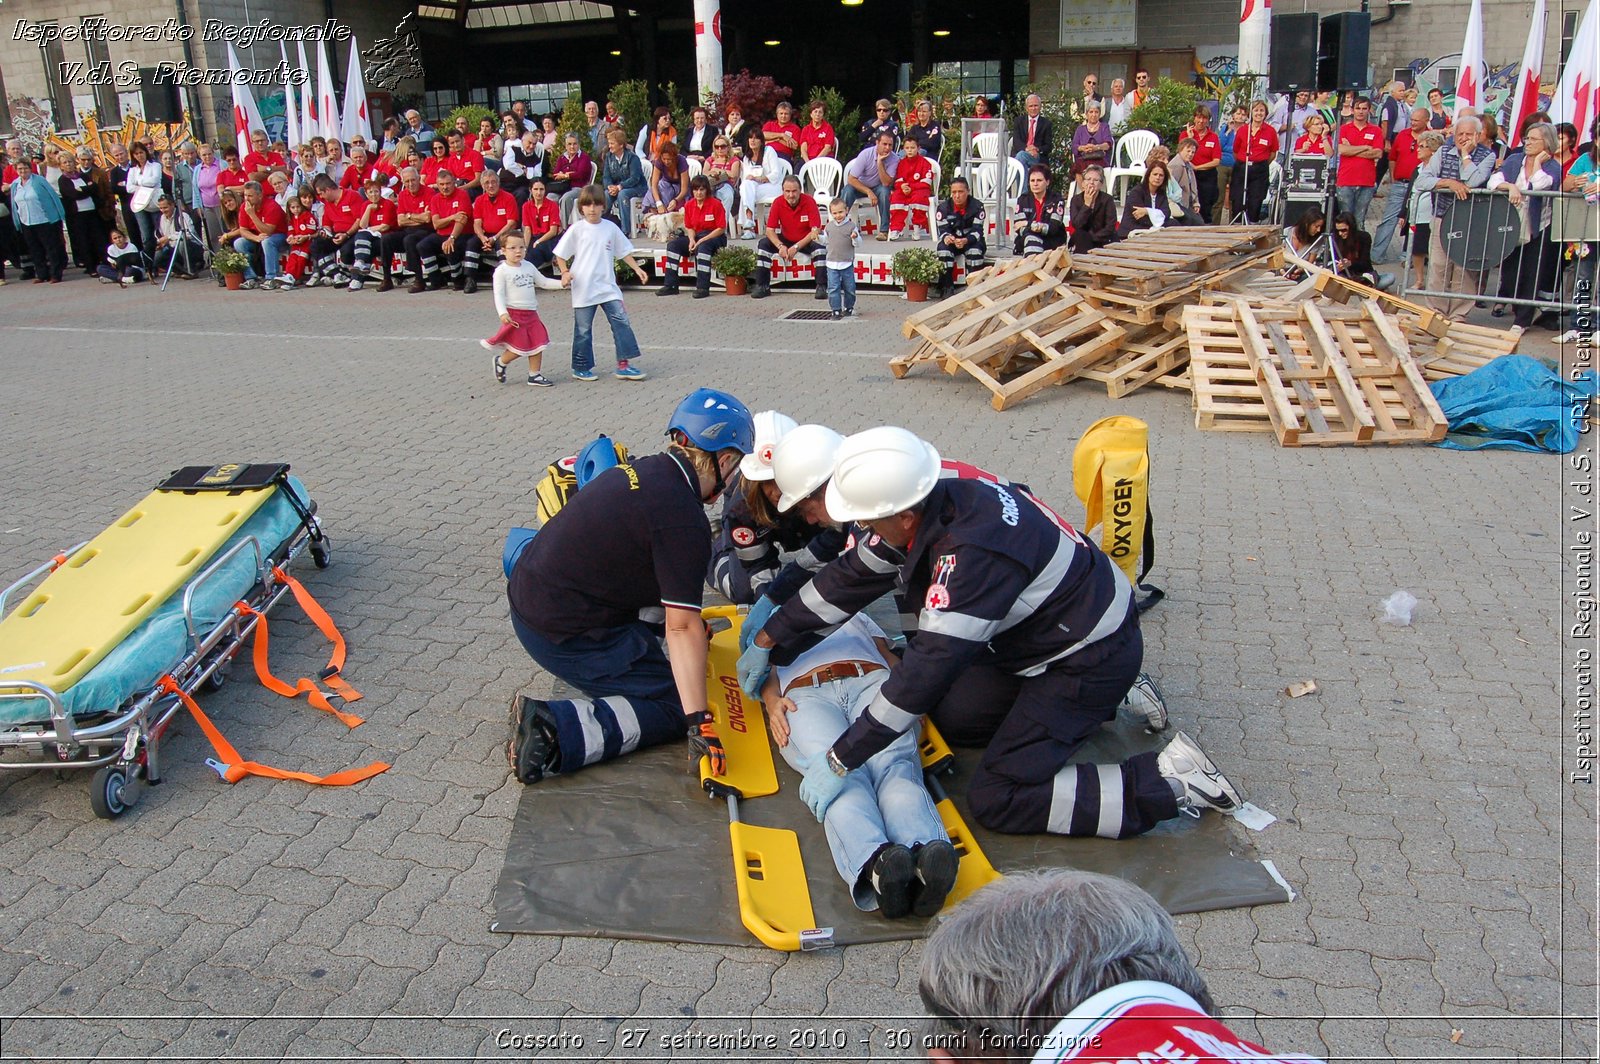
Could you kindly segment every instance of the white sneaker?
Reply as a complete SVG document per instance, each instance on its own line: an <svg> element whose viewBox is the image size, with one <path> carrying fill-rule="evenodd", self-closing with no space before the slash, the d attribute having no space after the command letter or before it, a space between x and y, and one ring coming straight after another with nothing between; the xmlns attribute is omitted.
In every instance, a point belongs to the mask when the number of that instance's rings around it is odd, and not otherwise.
<svg viewBox="0 0 1600 1064"><path fill-rule="evenodd" d="M135 282L133 278L129 276L124 276L119 281L120 285L125 288L131 287Z"/></svg>
<svg viewBox="0 0 1600 1064"><path fill-rule="evenodd" d="M277 278L277 283L280 288L284 290L292 289L296 283L294 276L286 273Z"/></svg>
<svg viewBox="0 0 1600 1064"><path fill-rule="evenodd" d="M1143 719L1148 732L1157 733L1166 730L1169 725L1169 714L1161 691L1153 678L1141 671L1119 708Z"/></svg>
<svg viewBox="0 0 1600 1064"><path fill-rule="evenodd" d="M361 291L364 287L363 281L358 278L352 278L349 283L348 287L348 291L352 292Z"/></svg>
<svg viewBox="0 0 1600 1064"><path fill-rule="evenodd" d="M1574 328L1551 338L1551 342L1557 344L1568 344L1577 342L1579 338L1580 334L1578 330Z"/></svg>
<svg viewBox="0 0 1600 1064"><path fill-rule="evenodd" d="M1158 755L1157 768L1163 777L1180 785L1183 793L1179 798L1180 808L1197 816L1201 806L1227 812L1238 810L1245 802L1240 793L1186 733L1181 730L1175 733L1171 741Z"/></svg>
<svg viewBox="0 0 1600 1064"><path fill-rule="evenodd" d="M896 231L892 229L888 231L887 240L891 242L895 242L899 240L901 235L901 231Z"/></svg>

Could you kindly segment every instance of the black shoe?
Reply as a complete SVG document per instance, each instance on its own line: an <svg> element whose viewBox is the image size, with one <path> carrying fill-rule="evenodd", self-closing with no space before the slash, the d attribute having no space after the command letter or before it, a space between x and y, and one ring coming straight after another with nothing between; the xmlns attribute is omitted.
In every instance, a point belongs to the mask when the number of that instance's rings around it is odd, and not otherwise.
<svg viewBox="0 0 1600 1064"><path fill-rule="evenodd" d="M919 846L915 855L915 866L917 882L912 909L913 915L923 918L935 916L943 907L946 899L956 880L959 866L959 857L951 843L944 840L936 840Z"/></svg>
<svg viewBox="0 0 1600 1064"><path fill-rule="evenodd" d="M666 283L655 293L657 297L674 296L680 294L680 287L678 282L674 280Z"/></svg>
<svg viewBox="0 0 1600 1064"><path fill-rule="evenodd" d="M696 287L693 293L693 299L700 299L709 298L711 294L709 287Z"/></svg>
<svg viewBox="0 0 1600 1064"><path fill-rule="evenodd" d="M842 310L835 309L831 311L831 320L838 321L842 319L843 314Z"/></svg>
<svg viewBox="0 0 1600 1064"><path fill-rule="evenodd" d="M769 297L772 293L769 285L765 284L758 284L752 288L750 294L752 299L763 299Z"/></svg>
<svg viewBox="0 0 1600 1064"><path fill-rule="evenodd" d="M903 918L911 912L912 902L911 893L912 885L918 881L916 863L907 847L897 844L890 844L882 848L871 863L868 880L879 901L882 916L888 919Z"/></svg>
<svg viewBox="0 0 1600 1064"><path fill-rule="evenodd" d="M825 285L818 285L815 290L814 299L819 300L828 300L828 295L827 290Z"/></svg>
<svg viewBox="0 0 1600 1064"><path fill-rule="evenodd" d="M473 294L477 291L478 285L477 279L475 275L468 275L465 280L463 290L465 294Z"/></svg>
<svg viewBox="0 0 1600 1064"><path fill-rule="evenodd" d="M469 278L462 276L457 276L454 281L454 289L459 292L464 291L465 285Z"/></svg>
<svg viewBox="0 0 1600 1064"><path fill-rule="evenodd" d="M559 761L559 753L554 722L549 713L548 703L517 694L510 704L509 736L506 748L508 762L516 778L522 783L532 785L547 776L557 775L555 768Z"/></svg>
<svg viewBox="0 0 1600 1064"><path fill-rule="evenodd" d="M441 278L426 283L426 291L436 291L446 288L448 283L445 279Z"/></svg>

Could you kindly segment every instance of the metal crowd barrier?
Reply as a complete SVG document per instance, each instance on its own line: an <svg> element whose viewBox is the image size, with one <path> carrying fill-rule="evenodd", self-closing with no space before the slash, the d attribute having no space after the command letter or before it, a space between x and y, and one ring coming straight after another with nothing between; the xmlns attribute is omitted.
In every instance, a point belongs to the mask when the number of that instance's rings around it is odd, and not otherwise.
<svg viewBox="0 0 1600 1064"><path fill-rule="evenodd" d="M1402 290L1407 297L1428 297L1532 308L1539 312L1593 312L1595 265L1600 256L1600 204L1587 201L1581 192L1524 191L1521 208L1512 205L1505 187L1496 190L1472 189L1464 200L1447 191L1437 193L1450 198L1444 216L1434 217L1425 197L1417 216L1408 220ZM1427 274L1420 279L1411 273L1411 258L1423 249L1411 247L1415 235L1411 227L1420 222L1430 224ZM1432 258L1440 253L1439 248L1456 268L1466 292L1428 287L1439 276ZM1588 256L1568 255L1569 245L1588 244ZM1537 231L1531 227L1534 213L1541 215Z"/></svg>

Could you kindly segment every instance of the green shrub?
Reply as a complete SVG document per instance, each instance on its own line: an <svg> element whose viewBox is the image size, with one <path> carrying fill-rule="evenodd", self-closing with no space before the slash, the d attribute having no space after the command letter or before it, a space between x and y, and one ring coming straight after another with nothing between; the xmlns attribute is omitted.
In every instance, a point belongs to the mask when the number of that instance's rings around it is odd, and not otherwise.
<svg viewBox="0 0 1600 1064"><path fill-rule="evenodd" d="M1161 78L1149 98L1131 111L1125 124L1112 130L1118 136L1129 130L1143 129L1155 132L1164 144L1174 146L1180 133L1191 121L1195 109L1203 97L1198 87L1168 78Z"/></svg>
<svg viewBox="0 0 1600 1064"><path fill-rule="evenodd" d="M812 101L819 100L825 104L825 120L834 128L839 144L836 155L842 160L847 160L855 153L853 149L857 143L859 130L863 122L861 106L848 107L845 95L830 86L812 86L808 91L806 99L798 103L798 108L807 108ZM810 110L804 110L795 119L803 127L810 122Z"/></svg>
<svg viewBox="0 0 1600 1064"><path fill-rule="evenodd" d="M943 267L934 251L927 248L915 247L902 249L895 253L891 263L894 274L903 280L916 283L931 284L939 280Z"/></svg>
<svg viewBox="0 0 1600 1064"><path fill-rule="evenodd" d="M580 92L574 91L569 93L564 103L558 127L558 153L567 133L574 134L578 137L581 150L588 151L592 148L588 140L589 124L583 108L583 100Z"/></svg>
<svg viewBox="0 0 1600 1064"><path fill-rule="evenodd" d="M621 82L611 87L605 99L615 103L617 111L623 120L623 130L631 145L639 129L649 122L651 111L649 85L641 78Z"/></svg>
<svg viewBox="0 0 1600 1064"><path fill-rule="evenodd" d="M712 255L711 266L720 276L748 278L754 273L757 263L755 252L750 247L734 244L727 244Z"/></svg>
<svg viewBox="0 0 1600 1064"><path fill-rule="evenodd" d="M230 248L217 250L213 253L211 263L213 268L220 274L244 274L249 263L249 259L242 253Z"/></svg>
<svg viewBox="0 0 1600 1064"><path fill-rule="evenodd" d="M458 117L466 117L469 135L475 136L479 128L479 122L486 118L490 120L494 129L498 130L501 125L498 113L485 106L474 103L455 107L445 119L441 132L454 129Z"/></svg>

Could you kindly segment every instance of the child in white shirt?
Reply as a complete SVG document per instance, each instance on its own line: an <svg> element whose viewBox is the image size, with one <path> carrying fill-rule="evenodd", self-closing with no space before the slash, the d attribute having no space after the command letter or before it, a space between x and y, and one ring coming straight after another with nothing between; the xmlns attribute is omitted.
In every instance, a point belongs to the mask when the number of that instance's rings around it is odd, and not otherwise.
<svg viewBox="0 0 1600 1064"><path fill-rule="evenodd" d="M596 381L592 339L595 311L603 311L613 331L619 361L613 375L622 380L644 381L646 374L630 364L641 354L627 315L615 274L615 261L626 261L643 284L648 279L644 270L632 259L633 245L615 224L603 217L606 202L600 186L587 186L579 193L578 206L581 217L561 237L553 253L561 274L561 286L572 288L574 320L572 372L574 379L589 382Z"/></svg>
<svg viewBox="0 0 1600 1064"><path fill-rule="evenodd" d="M114 228L111 232L111 243L106 250L105 262L97 267L97 273L103 283L119 284L125 288L145 279L141 249L130 242L122 230Z"/></svg>
<svg viewBox="0 0 1600 1064"><path fill-rule="evenodd" d="M493 277L494 300L501 327L495 335L479 343L494 353L493 370L498 383L507 383L507 367L518 358L525 357L529 360L528 385L538 387L550 387L553 383L541 373L542 352L549 344L548 332L538 314L535 288L560 289L562 284L541 274L526 258L526 240L520 235L507 236L502 246L504 260L496 267Z"/></svg>

